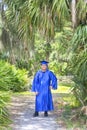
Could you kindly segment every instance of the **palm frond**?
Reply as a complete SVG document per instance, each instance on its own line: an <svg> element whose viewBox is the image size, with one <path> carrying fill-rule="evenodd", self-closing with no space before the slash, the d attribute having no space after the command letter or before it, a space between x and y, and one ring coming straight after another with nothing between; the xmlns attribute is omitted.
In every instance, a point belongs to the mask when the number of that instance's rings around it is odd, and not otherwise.
<svg viewBox="0 0 87 130"><path fill-rule="evenodd" d="M86 18L87 6L87 2L86 4L85 0L79 0L77 3L77 8L76 6L78 15L79 20L87 19Z"/></svg>
<svg viewBox="0 0 87 130"><path fill-rule="evenodd" d="M84 49L87 50L87 25L84 26L82 26L83 25L79 26L75 31L74 35L73 36L71 41L71 43L73 47L73 51L75 51L76 49L78 50L79 49L79 50L84 50ZM79 48L77 49L77 48Z"/></svg>

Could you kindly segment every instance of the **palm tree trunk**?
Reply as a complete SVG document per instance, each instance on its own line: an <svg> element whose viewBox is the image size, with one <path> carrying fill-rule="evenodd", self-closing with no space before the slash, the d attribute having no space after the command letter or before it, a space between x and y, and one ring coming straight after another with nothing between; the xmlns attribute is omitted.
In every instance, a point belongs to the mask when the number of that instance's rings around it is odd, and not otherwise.
<svg viewBox="0 0 87 130"><path fill-rule="evenodd" d="M72 23L72 27L75 28L77 27L77 18L76 5L76 0L72 0L71 3L71 11Z"/></svg>
<svg viewBox="0 0 87 130"><path fill-rule="evenodd" d="M49 37L48 36L46 42L47 40L46 50L46 60L49 61L50 51L51 51L51 47L50 43L51 41Z"/></svg>
<svg viewBox="0 0 87 130"><path fill-rule="evenodd" d="M2 51L4 47L5 50L8 50L10 45L10 40L9 33L6 28L6 23L5 19L6 21L5 12L5 6L4 8L5 5L3 0L1 0L0 5L0 15L1 19L0 17L1 27L2 25L1 29L0 40L0 42L3 48L2 47Z"/></svg>
<svg viewBox="0 0 87 130"><path fill-rule="evenodd" d="M34 35L29 41L30 41L29 44L29 52L30 58L34 58L35 54L34 41L35 43L34 39Z"/></svg>
<svg viewBox="0 0 87 130"><path fill-rule="evenodd" d="M3 7L2 0L0 3L0 24L2 27L3 23L2 25L3 22L2 17ZM2 41L2 29L0 29L1 30L0 35L0 50L1 52L4 48Z"/></svg>

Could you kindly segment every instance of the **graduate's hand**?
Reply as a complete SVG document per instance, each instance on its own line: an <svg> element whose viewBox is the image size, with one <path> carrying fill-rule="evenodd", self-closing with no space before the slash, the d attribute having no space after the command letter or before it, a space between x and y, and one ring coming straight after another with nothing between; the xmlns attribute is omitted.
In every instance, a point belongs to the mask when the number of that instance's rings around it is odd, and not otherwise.
<svg viewBox="0 0 87 130"><path fill-rule="evenodd" d="M50 89L52 89L52 86L50 86Z"/></svg>
<svg viewBox="0 0 87 130"><path fill-rule="evenodd" d="M40 92L35 92L35 95L38 95L39 93Z"/></svg>

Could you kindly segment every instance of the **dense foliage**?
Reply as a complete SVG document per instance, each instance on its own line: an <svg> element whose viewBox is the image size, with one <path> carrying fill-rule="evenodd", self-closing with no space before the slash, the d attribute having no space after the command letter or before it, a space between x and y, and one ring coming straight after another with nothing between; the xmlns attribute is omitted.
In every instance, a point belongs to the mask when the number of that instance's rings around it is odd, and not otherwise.
<svg viewBox="0 0 87 130"><path fill-rule="evenodd" d="M16 69L17 68L13 65L11 65L7 62L1 60L0 63L0 90L8 90L17 91L21 91L26 90L25 84L26 85L28 83L27 72L27 71L23 69L24 70Z"/></svg>
<svg viewBox="0 0 87 130"><path fill-rule="evenodd" d="M0 91L0 130L5 130L5 128L9 125L7 124L11 123L11 120L8 118L10 117L8 111L7 113L7 109L6 106L10 99L9 96L9 92L8 94L4 92L3 91L3 95Z"/></svg>
<svg viewBox="0 0 87 130"><path fill-rule="evenodd" d="M75 83L74 88L73 86L73 91L75 96L77 99L78 102L79 100L80 105L85 106L83 105L87 105L87 25L83 26L79 26L76 31L72 39L72 47L73 45L72 52L72 59L70 68L73 75L74 75L74 79L73 79Z"/></svg>
<svg viewBox="0 0 87 130"><path fill-rule="evenodd" d="M69 75L73 76L74 85L72 90L76 99L80 105L87 105L87 49L87 0L4 0L0 2L1 7L0 10L0 47L0 58L5 60L9 62L0 61L0 89L16 91L21 91L26 89L25 85L27 82L27 73L24 69L26 68L29 72L28 75L31 76L39 69L39 60L45 59L50 61L49 65L51 70L55 72L58 76L61 75ZM14 65L10 65L9 63L14 64ZM18 68L16 70L15 66Z"/></svg>

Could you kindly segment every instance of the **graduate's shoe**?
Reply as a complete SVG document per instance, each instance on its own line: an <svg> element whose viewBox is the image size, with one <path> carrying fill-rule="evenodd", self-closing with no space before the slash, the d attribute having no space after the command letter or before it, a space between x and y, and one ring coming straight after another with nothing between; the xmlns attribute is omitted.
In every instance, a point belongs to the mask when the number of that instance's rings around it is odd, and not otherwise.
<svg viewBox="0 0 87 130"><path fill-rule="evenodd" d="M48 117L48 112L46 110L44 113L45 118L46 117Z"/></svg>
<svg viewBox="0 0 87 130"><path fill-rule="evenodd" d="M39 115L38 111L37 113L36 111L33 115L33 117L38 117Z"/></svg>

